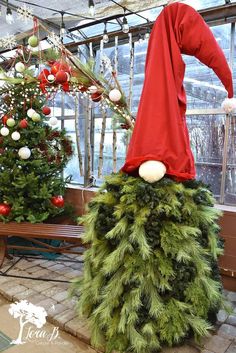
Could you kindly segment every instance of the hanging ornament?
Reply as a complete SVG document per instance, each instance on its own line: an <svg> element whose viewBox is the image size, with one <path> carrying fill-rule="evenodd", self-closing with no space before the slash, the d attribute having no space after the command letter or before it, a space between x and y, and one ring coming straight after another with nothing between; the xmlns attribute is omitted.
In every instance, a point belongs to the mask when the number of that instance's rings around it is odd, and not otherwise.
<svg viewBox="0 0 236 353"><path fill-rule="evenodd" d="M39 113L35 112L34 112L31 118L34 122L39 122L41 119L41 117Z"/></svg>
<svg viewBox="0 0 236 353"><path fill-rule="evenodd" d="M8 120L7 118L6 124L7 126L12 127L16 124L16 122L13 118L9 118Z"/></svg>
<svg viewBox="0 0 236 353"><path fill-rule="evenodd" d="M31 150L27 147L23 147L19 149L18 154L20 158L25 160L30 158L31 154Z"/></svg>
<svg viewBox="0 0 236 353"><path fill-rule="evenodd" d="M84 92L88 91L88 87L87 87L83 85L84 86L80 86L78 87L80 92L84 93Z"/></svg>
<svg viewBox="0 0 236 353"><path fill-rule="evenodd" d="M51 68L51 74L55 75L60 71L67 72L69 75L71 71L71 67L66 63L58 61L54 62L54 63Z"/></svg>
<svg viewBox="0 0 236 353"><path fill-rule="evenodd" d="M27 116L30 118L32 118L32 116L35 112L35 110L31 108L32 109L28 109L27 112Z"/></svg>
<svg viewBox="0 0 236 353"><path fill-rule="evenodd" d="M0 203L0 215L4 216L8 216L10 214L11 210L11 206L9 204L5 203Z"/></svg>
<svg viewBox="0 0 236 353"><path fill-rule="evenodd" d="M88 88L88 89L91 94L97 93L98 89L95 85L93 85Z"/></svg>
<svg viewBox="0 0 236 353"><path fill-rule="evenodd" d="M48 81L48 77L50 73L48 69L43 69L39 74L38 76L38 80L42 83L47 83Z"/></svg>
<svg viewBox="0 0 236 353"><path fill-rule="evenodd" d="M54 82L55 80L55 76L53 74L49 74L47 78L49 82Z"/></svg>
<svg viewBox="0 0 236 353"><path fill-rule="evenodd" d="M57 83L62 84L68 81L68 73L64 72L66 71L61 70L57 72L55 76L56 81Z"/></svg>
<svg viewBox="0 0 236 353"><path fill-rule="evenodd" d="M48 114L49 116L51 112L51 108L47 106L44 106L42 109L42 113L47 116Z"/></svg>
<svg viewBox="0 0 236 353"><path fill-rule="evenodd" d="M63 196L59 195L61 196L55 196L51 198L51 203L55 206L59 208L60 208L64 207L64 203L65 204Z"/></svg>
<svg viewBox="0 0 236 353"><path fill-rule="evenodd" d="M4 128L1 128L0 132L2 136L8 136L9 134L9 129L6 127L2 127Z"/></svg>
<svg viewBox="0 0 236 353"><path fill-rule="evenodd" d="M11 136L11 137L14 141L18 141L19 140L21 136L19 132L16 131L12 133Z"/></svg>
<svg viewBox="0 0 236 353"><path fill-rule="evenodd" d="M120 100L122 96L121 92L117 89L112 89L114 90L111 90L109 94L109 98L112 102L116 102L120 101Z"/></svg>
<svg viewBox="0 0 236 353"><path fill-rule="evenodd" d="M15 70L20 73L24 72L26 68L24 64L25 63L20 62L17 62L15 65Z"/></svg>
<svg viewBox="0 0 236 353"><path fill-rule="evenodd" d="M58 119L55 117L51 117L49 120L49 124L52 126L56 126L58 123Z"/></svg>
<svg viewBox="0 0 236 353"><path fill-rule="evenodd" d="M19 123L19 127L22 128L27 128L28 126L28 121L26 119L22 119Z"/></svg>
<svg viewBox="0 0 236 353"><path fill-rule="evenodd" d="M9 116L8 115L4 115L2 118L2 122L5 126L6 124L6 123L9 118Z"/></svg>
<svg viewBox="0 0 236 353"><path fill-rule="evenodd" d="M17 11L17 18L20 19L24 20L25 23L29 22L27 21L29 20L33 20L33 14L32 16L33 11L32 9L26 6L26 4L22 5L24 6L18 8Z"/></svg>
<svg viewBox="0 0 236 353"><path fill-rule="evenodd" d="M97 92L95 94L94 92L91 96L92 101L97 102L99 102L102 98L102 97L101 93Z"/></svg>
<svg viewBox="0 0 236 353"><path fill-rule="evenodd" d="M37 47L39 43L38 39L36 35L33 35L29 37L28 42L29 46L33 48Z"/></svg>

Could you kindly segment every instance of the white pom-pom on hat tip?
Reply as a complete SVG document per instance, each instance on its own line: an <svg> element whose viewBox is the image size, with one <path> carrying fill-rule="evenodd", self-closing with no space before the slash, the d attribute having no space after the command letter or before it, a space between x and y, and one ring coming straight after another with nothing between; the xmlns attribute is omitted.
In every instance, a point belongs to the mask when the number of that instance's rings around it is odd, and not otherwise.
<svg viewBox="0 0 236 353"><path fill-rule="evenodd" d="M221 106L223 110L227 113L229 113L233 112L236 108L236 98L227 98L222 102Z"/></svg>
<svg viewBox="0 0 236 353"><path fill-rule="evenodd" d="M142 178L149 183L153 183L158 181L163 178L166 173L166 169L165 165L161 162L159 161L149 160L140 165L139 170L139 174L141 178Z"/></svg>

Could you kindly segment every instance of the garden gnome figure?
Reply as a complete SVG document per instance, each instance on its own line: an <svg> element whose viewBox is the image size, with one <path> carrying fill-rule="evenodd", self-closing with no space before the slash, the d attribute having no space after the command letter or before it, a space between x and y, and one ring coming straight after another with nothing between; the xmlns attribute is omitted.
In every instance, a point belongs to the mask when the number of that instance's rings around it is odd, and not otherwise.
<svg viewBox="0 0 236 353"><path fill-rule="evenodd" d="M182 3L175 2L165 7L155 23L150 37L147 55L145 73L145 79L136 122L130 143L125 165L121 168L123 172L133 175L139 175L148 182L154 182L159 180L166 174L178 181L194 179L196 174L193 156L191 150L185 115L186 111L186 95L183 83L185 71L185 64L182 58L181 54L193 55L204 64L213 69L227 91L228 96L223 105L227 114L235 108L235 99L231 99L233 95L232 73L222 50L215 39L210 29L199 14L191 7Z"/></svg>

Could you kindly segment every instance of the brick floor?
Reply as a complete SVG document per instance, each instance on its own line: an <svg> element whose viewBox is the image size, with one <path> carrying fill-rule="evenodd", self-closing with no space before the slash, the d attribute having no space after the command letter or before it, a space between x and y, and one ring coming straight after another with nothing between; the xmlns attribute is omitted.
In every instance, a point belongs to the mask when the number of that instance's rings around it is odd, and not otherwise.
<svg viewBox="0 0 236 353"><path fill-rule="evenodd" d="M57 326L61 329L75 336L85 343L90 345L90 332L87 322L78 319L75 310L75 300L68 298L68 293L69 283L71 279L81 275L83 264L74 262L64 262L58 257L55 261L32 258L22 259L9 273L14 275L30 277L41 278L40 280L8 277L0 275L0 294L4 297L11 301L21 300L26 299L34 304L44 307L48 313L47 320ZM225 298L232 304L233 312L229 314L222 310L219 311L217 318L218 318L217 329L208 338L204 338L200 344L195 344L192 340L183 346L172 348L164 348L161 353L236 353L236 293L225 291ZM8 268L16 258L12 260L7 260L1 270L2 271L7 270ZM70 254L68 257L71 261L82 259L82 256L78 257ZM50 279L55 281L48 281L44 279Z"/></svg>

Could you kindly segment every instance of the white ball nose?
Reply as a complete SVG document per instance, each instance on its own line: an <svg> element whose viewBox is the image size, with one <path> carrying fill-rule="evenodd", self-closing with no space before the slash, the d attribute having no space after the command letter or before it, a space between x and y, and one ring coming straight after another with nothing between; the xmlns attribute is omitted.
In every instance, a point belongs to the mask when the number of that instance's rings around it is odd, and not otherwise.
<svg viewBox="0 0 236 353"><path fill-rule="evenodd" d="M143 163L139 168L139 174L141 178L150 183L153 183L163 178L166 172L166 168L164 164L162 163L163 162L150 160Z"/></svg>

